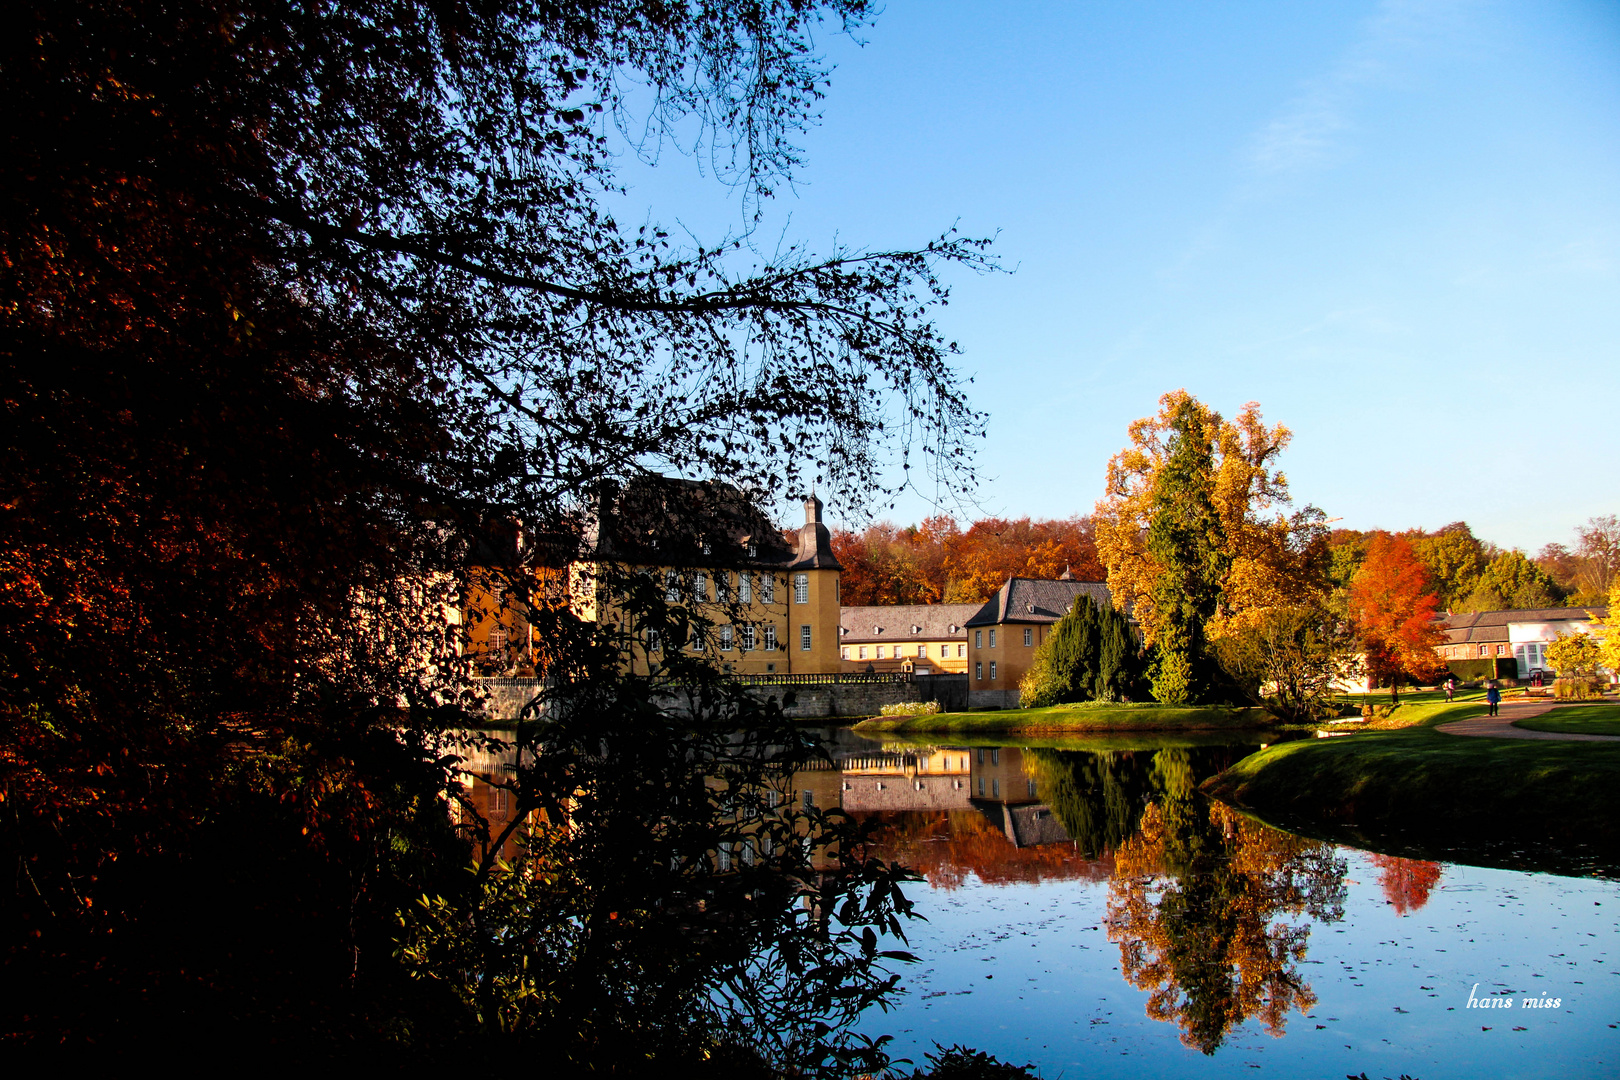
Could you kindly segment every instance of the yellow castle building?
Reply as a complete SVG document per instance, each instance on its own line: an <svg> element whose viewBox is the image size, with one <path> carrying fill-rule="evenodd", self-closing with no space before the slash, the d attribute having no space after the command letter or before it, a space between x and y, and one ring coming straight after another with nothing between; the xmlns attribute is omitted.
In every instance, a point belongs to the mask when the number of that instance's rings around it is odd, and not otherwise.
<svg viewBox="0 0 1620 1080"><path fill-rule="evenodd" d="M822 518L823 504L815 495L804 502L805 520L794 534L778 530L747 495L732 485L651 476L600 489L572 544L524 543L523 537L499 535L481 548L464 612L469 646L482 657L485 674L526 676L545 664L527 614L532 603L563 603L585 621L620 630L632 671L644 674L658 672L675 650L708 655L726 671L739 675L825 674L839 672L840 565L832 553L830 533ZM523 581L531 595L518 598L512 582Z"/></svg>

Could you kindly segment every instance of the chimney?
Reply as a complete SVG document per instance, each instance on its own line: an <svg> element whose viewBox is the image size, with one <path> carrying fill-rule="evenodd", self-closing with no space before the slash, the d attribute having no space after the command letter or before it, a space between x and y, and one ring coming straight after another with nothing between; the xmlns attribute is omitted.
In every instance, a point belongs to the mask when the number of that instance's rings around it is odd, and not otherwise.
<svg viewBox="0 0 1620 1080"><path fill-rule="evenodd" d="M810 498L804 502L806 524L818 524L822 522L822 516L823 502L813 493Z"/></svg>

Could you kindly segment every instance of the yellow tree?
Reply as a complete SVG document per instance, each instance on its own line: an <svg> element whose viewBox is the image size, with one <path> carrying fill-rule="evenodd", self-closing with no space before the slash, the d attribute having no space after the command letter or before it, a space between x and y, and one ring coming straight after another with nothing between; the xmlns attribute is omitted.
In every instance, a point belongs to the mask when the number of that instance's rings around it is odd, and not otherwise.
<svg viewBox="0 0 1620 1080"><path fill-rule="evenodd" d="M1620 673L1620 579L1617 579L1609 591L1608 617L1594 622L1594 631L1600 642L1600 662L1602 667L1613 673Z"/></svg>
<svg viewBox="0 0 1620 1080"><path fill-rule="evenodd" d="M1292 438L1284 425L1266 426L1257 402L1248 402L1230 422L1181 389L1162 396L1158 414L1137 420L1128 429L1130 444L1109 460L1106 496L1098 502L1094 519L1096 543L1115 605L1132 610L1149 644L1156 642L1162 622L1151 595L1164 570L1147 549L1146 536L1153 510L1156 485L1169 454L1168 439L1173 419L1188 404L1196 420L1193 433L1212 448L1208 489L1225 538L1228 569L1223 578L1219 608L1208 629L1211 637L1218 637L1246 613L1277 606L1318 603L1325 592L1325 579L1319 565L1326 550L1320 512L1309 508L1288 518L1278 509L1289 504L1288 481L1274 463Z"/></svg>

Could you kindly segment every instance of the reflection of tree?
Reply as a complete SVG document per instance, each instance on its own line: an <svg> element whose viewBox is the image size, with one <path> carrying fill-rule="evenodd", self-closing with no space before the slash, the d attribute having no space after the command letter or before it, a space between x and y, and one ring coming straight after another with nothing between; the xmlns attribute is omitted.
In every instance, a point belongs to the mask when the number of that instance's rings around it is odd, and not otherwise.
<svg viewBox="0 0 1620 1080"><path fill-rule="evenodd" d="M1379 868L1381 888L1386 899L1395 909L1398 915L1405 915L1419 909L1426 903L1433 888L1440 880L1442 868L1440 863L1374 854L1369 859Z"/></svg>
<svg viewBox="0 0 1620 1080"><path fill-rule="evenodd" d="M1345 863L1333 857L1331 846L1267 828L1194 794L1183 751L1162 751L1153 765L1165 797L1145 807L1138 832L1119 848L1110 888L1108 922L1110 940L1120 943L1123 974L1133 987L1150 991L1147 1015L1180 1024L1183 1043L1212 1055L1235 1026L1256 1016L1273 1035L1281 1035L1289 1009L1309 1009L1316 999L1295 967L1305 956L1309 925L1274 919L1305 914L1325 922L1342 919Z"/></svg>
<svg viewBox="0 0 1620 1080"><path fill-rule="evenodd" d="M1197 783L1229 766L1234 757L1234 748L1212 747L1140 751L1084 752L1026 748L1023 755L1028 770L1069 835L1089 858L1118 849L1135 831L1143 807L1151 800L1160 802L1163 811L1173 816L1193 797Z"/></svg>
<svg viewBox="0 0 1620 1080"><path fill-rule="evenodd" d="M871 852L880 859L905 866L924 876L933 888L954 889L961 886L970 872L987 884L1035 883L1054 880L1107 880L1113 865L1110 859L1089 859L1084 852L1069 844L1042 844L1021 848L1016 846L979 811L935 811L861 816L863 820L879 822L883 828L877 833Z"/></svg>

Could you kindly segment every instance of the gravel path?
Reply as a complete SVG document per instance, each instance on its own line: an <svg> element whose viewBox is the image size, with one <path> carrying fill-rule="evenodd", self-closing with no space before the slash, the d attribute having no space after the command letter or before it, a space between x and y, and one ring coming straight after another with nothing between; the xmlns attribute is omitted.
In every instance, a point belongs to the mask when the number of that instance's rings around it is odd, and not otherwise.
<svg viewBox="0 0 1620 1080"><path fill-rule="evenodd" d="M1613 742L1620 741L1620 736L1537 731L1513 727L1512 722L1541 715L1555 708L1552 702L1535 702L1531 703L1503 703L1497 717L1480 717L1457 721L1437 726L1436 730L1450 734L1481 737L1541 740Z"/></svg>

